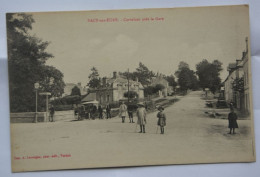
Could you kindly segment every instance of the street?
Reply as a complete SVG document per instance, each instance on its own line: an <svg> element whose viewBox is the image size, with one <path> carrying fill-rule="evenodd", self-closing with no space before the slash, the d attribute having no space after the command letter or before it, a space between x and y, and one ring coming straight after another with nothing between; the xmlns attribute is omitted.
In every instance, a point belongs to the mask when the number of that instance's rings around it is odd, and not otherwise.
<svg viewBox="0 0 260 177"><path fill-rule="evenodd" d="M200 99L201 91L194 91L183 97L176 103L165 109L165 111L167 117L165 130L165 134L161 135L159 129L156 135L157 121L156 112L148 114L146 129L146 133L139 133L139 127L134 123L130 123L126 117L126 123L122 123L119 117L110 119L96 120L73 121L35 124L29 123L17 123L11 124L12 148L14 153L12 159L14 170L21 171L24 169L33 171L33 170L77 168L105 167L138 165L175 164L200 163L232 162L239 161L246 162L254 159L254 154L251 133L252 128L250 120L238 120L239 129L236 130L237 134L233 135L227 134L229 132L227 119L216 119L205 116L205 100ZM31 158L19 159L19 157L47 156L58 155L55 157L49 158L29 159ZM134 118L135 123L137 118Z"/></svg>

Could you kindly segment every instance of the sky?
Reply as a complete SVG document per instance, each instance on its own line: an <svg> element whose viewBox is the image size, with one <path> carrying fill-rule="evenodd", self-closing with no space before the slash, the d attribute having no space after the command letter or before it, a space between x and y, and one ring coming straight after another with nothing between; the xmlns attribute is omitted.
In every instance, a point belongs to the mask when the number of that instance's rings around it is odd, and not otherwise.
<svg viewBox="0 0 260 177"><path fill-rule="evenodd" d="M228 63L233 62L237 59L241 59L242 53L246 48L245 39L249 34L248 7L244 6L240 6L185 8L163 9L127 10L101 11L62 12L32 13L35 20L31 33L45 41L50 41L47 51L54 55L54 58L49 59L46 64L54 66L64 73L64 81L67 83L76 83L81 82L84 86L88 81L88 77L90 70L93 66L97 68L101 77L111 77L114 70L124 72L129 68L130 72L134 71L138 66L139 62L144 63L150 70L167 75L174 74L178 67L179 62L183 61L188 63L191 69L195 70L196 64L205 59L211 62L216 59L223 63L223 70L221 73L222 82L227 76L227 67Z"/></svg>

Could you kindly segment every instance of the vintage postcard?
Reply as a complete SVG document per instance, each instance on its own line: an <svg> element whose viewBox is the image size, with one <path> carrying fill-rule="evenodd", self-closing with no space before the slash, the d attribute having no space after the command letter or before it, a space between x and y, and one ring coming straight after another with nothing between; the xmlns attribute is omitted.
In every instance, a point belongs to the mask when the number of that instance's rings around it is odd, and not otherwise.
<svg viewBox="0 0 260 177"><path fill-rule="evenodd" d="M252 96L249 21L249 7L245 5L231 6L153 9L92 11L12 13L6 14L7 27L9 80L10 100L11 152L12 172L89 168L118 167L181 164L241 162L255 162L254 126Z"/></svg>

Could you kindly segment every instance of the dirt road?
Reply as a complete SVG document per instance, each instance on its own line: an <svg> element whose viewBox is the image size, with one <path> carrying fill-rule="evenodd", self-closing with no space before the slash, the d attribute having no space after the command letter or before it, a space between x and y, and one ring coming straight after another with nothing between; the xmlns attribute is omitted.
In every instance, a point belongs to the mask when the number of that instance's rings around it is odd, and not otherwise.
<svg viewBox="0 0 260 177"><path fill-rule="evenodd" d="M121 118L116 118L105 120L90 120L67 122L62 122L31 124L23 123L11 125L13 140L13 153L12 160L16 171L31 170L35 170L77 168L115 166L170 164L201 163L227 162L240 161L250 161L254 160L254 153L252 149L253 145L251 135L251 129L250 120L238 120L239 128L236 135L228 135L227 120L209 118L204 115L204 109L205 101L200 98L201 92L195 91L182 98L180 101L165 109L167 120L167 124L164 135L156 134L157 124L156 112L149 114L147 118L146 133L138 133L139 127L134 124L128 123L128 118L126 123L121 123Z"/></svg>

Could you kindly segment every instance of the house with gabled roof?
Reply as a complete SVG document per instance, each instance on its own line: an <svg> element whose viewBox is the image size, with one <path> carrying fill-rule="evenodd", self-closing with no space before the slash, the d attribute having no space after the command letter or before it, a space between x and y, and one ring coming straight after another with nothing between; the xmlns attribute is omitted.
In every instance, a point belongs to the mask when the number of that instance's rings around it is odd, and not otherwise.
<svg viewBox="0 0 260 177"><path fill-rule="evenodd" d="M96 95L96 99L100 104L104 104L114 102L121 101L119 100L125 99L124 94L129 91L133 91L137 93L139 99L143 99L144 97L144 88L140 82L138 82L138 79L134 80L128 79L121 75L117 74L117 72L113 72L113 77L111 78L104 77L100 80L101 84L102 85L98 88L94 89L89 89L89 93L94 94Z"/></svg>

